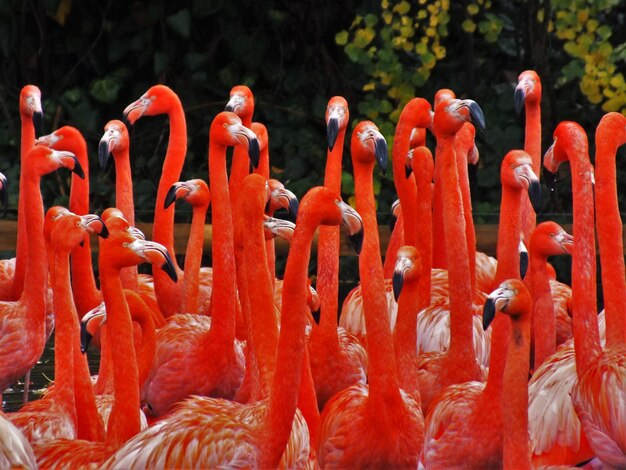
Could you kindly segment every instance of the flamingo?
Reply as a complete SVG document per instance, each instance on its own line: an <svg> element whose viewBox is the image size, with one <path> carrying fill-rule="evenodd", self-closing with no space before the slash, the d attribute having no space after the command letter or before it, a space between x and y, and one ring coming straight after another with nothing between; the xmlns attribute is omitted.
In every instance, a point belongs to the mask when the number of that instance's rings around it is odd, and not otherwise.
<svg viewBox="0 0 626 470"><path fill-rule="evenodd" d="M242 346L235 338L236 285L232 214L226 174L226 148L247 143L252 162L258 163L258 143L254 133L242 125L239 117L232 112L222 112L213 119L210 131L209 144L209 177L212 190L213 236L212 246L213 272L213 293L211 301L211 319L181 314L170 321L157 333L157 349L151 372L143 389L142 398L153 415L159 416L170 410L173 404L192 394L208 395L232 399L241 384L244 370L244 360Z"/></svg>
<svg viewBox="0 0 626 470"><path fill-rule="evenodd" d="M536 175L539 176L541 167L541 109L540 105L542 93L542 90L540 78L536 72L532 70L527 70L520 73L514 95L515 107L519 114L524 107L526 117L524 150L532 157L532 168ZM530 242L530 237L535 226L536 212L537 208L530 207L527 202L523 202L522 211L523 237L526 242Z"/></svg>
<svg viewBox="0 0 626 470"><path fill-rule="evenodd" d="M0 301L0 390L4 390L31 369L42 354L45 342L45 321L47 274L47 257L43 235L43 204L39 184L42 176L63 167L68 168L76 174L83 175L82 170L76 157L71 152L55 151L43 146L34 146L26 157L23 177L24 185L24 215L27 221L28 256L26 276L29 280L22 294L17 301Z"/></svg>
<svg viewBox="0 0 626 470"><path fill-rule="evenodd" d="M18 207L18 226L16 250L15 258L4 260L0 264L0 300L18 300L23 290L28 250L25 216L19 217L25 213L24 200L24 186L23 175L28 153L35 144L36 128L41 132L43 121L43 113L41 103L41 91L36 85L25 85L20 92L19 107L21 122L21 134L20 165L21 169L19 184Z"/></svg>
<svg viewBox="0 0 626 470"><path fill-rule="evenodd" d="M244 85L238 85L231 88L229 100L225 107L225 111L232 112L239 116L243 125L247 128L251 128L252 120L252 116L254 112L255 102L254 97L250 88ZM229 184L229 191L232 204L234 208L238 189L244 178L249 173L250 165L249 158L245 148L238 148L236 147L233 152ZM257 167L258 163L253 166Z"/></svg>
<svg viewBox="0 0 626 470"><path fill-rule="evenodd" d="M270 217L274 215L275 211L281 208L287 209L289 218L294 222L297 216L298 200L294 193L289 190L278 180L271 178L267 180L270 191L270 198L266 210L266 214ZM266 242L266 247L268 258L268 264L275 288L275 295L283 292L279 288L281 282L277 282L275 268L275 250L274 237L270 237Z"/></svg>
<svg viewBox="0 0 626 470"><path fill-rule="evenodd" d="M395 261L393 255L400 247L404 245L404 221L400 204L400 200L396 199L392 204L391 209L391 216L389 226L391 233L385 254L383 268L385 279L391 279L395 268Z"/></svg>
<svg viewBox="0 0 626 470"><path fill-rule="evenodd" d="M148 429L128 442L107 464L115 467L150 466L156 465L189 467L194 466L206 467L233 466L265 468L304 466L308 458L308 435L293 436L293 429L297 426L302 430L300 414L296 412L302 360L305 347L304 339L308 268L311 244L316 228L320 223L333 225L344 224L352 237L358 237L363 225L358 214L340 199L337 193L323 187L310 189L302 200L284 279L282 323L275 368L271 381L268 398L249 404L240 404L219 399L193 397L179 405L175 411L156 426ZM256 235L248 246L257 250L264 248ZM251 215L255 214L256 203L247 205ZM252 265L247 264L247 276L253 275ZM285 448L290 436L298 438ZM263 263L256 263L257 267L264 271Z"/></svg>
<svg viewBox="0 0 626 470"><path fill-rule="evenodd" d="M137 372L137 365L133 348L132 327L129 310L123 292L120 279L120 270L124 267L149 261L155 268L165 270L175 282L176 276L173 264L165 248L160 244L135 238L129 230L126 222L108 218L106 221L111 235L100 242L99 267L101 287L108 314L107 321L112 336L117 344L112 350L115 399L111 413L106 439L102 442L93 442L76 439L56 439L34 444L34 450L39 467L83 467L89 465L99 465L125 442L140 431L139 408L139 392Z"/></svg>
<svg viewBox="0 0 626 470"><path fill-rule="evenodd" d="M37 464L33 451L30 445L24 436L16 426L0 411L0 448L0 467L5 468L16 468L37 469Z"/></svg>
<svg viewBox="0 0 626 470"><path fill-rule="evenodd" d="M423 460L426 468L531 468L529 444L526 430L528 426L527 403L527 379L530 349L531 297L523 282L517 279L506 280L490 294L484 307L483 320L485 330L494 320L494 348L486 383L472 381L451 386L446 389L434 400L426 420Z"/></svg>
<svg viewBox="0 0 626 470"><path fill-rule="evenodd" d="M575 396L578 390L583 392L592 390L600 397L609 392L623 397L623 391L613 389L618 383L609 375L604 378L606 386L601 387L594 374L601 373L611 360L615 360L612 371L619 377L619 351L603 351L601 347L596 308L596 263L594 231L593 184L593 168L590 164L587 139L583 129L577 123L564 121L559 124L554 132L554 143L544 157L544 168L555 173L561 162L568 160L571 167L574 220L573 233L575 243L572 252L572 299L574 340L564 344L536 370L529 383L529 421L534 465L573 464L590 459L596 450L591 448L574 408L571 395ZM591 408L581 408L594 417L599 412L593 408L592 402ZM606 421L618 423L619 418L619 408L615 408L614 420ZM612 406L613 401L610 397L605 398L607 406Z"/></svg>
<svg viewBox="0 0 626 470"><path fill-rule="evenodd" d="M418 403L407 393L400 389L388 317L374 200L372 174L375 161L385 170L387 161L387 146L384 138L373 122L361 121L353 130L351 148L354 172L357 209L363 218L364 234L363 249L359 259L359 269L362 286L363 303L368 329L368 385L356 384L337 393L328 401L321 414L317 442L318 463L322 467L353 467L364 466L393 467L416 466L421 452L423 433L423 417Z"/></svg>
<svg viewBox="0 0 626 470"><path fill-rule="evenodd" d="M71 213L63 208L51 208L48 212L44 225L44 231L48 232L48 252L53 253L53 262L50 266L54 308L56 316L55 353L55 385L53 394L47 394L46 398L29 403L18 412L10 415L10 419L19 427L30 442L60 438L75 439L78 435L79 422L75 394L88 393L91 389L90 382L88 390L75 390L75 385L84 382L84 378L74 377L80 373L87 374L88 383L88 368L79 369L74 367L75 356L74 348L78 348L78 318L71 291L69 257L72 250L85 240L85 234L96 233L103 237L108 236L106 227L98 216L91 214L81 216ZM90 438L103 437L102 425L95 422L96 429L86 429L84 433Z"/></svg>
<svg viewBox="0 0 626 470"><path fill-rule="evenodd" d="M320 323L311 332L308 345L310 353L309 358L319 410L323 409L327 401L337 392L357 383L365 383L367 363L367 357L365 351L358 341L356 337L337 325L339 282L339 250L340 240L338 227L321 227L318 242L318 273L316 283L320 300ZM326 111L328 149L324 185L334 191L341 192L342 157L346 130L349 120L349 109L347 101L342 96L334 96L329 100Z"/></svg>
<svg viewBox="0 0 626 470"><path fill-rule="evenodd" d="M183 199L192 206L192 220L185 258L185 276L183 282L183 298L181 306L181 312L190 313L197 313L209 311L209 305L198 305L200 300L199 291L199 280L203 250L205 217L210 203L210 194L208 186L204 180L194 179L183 182L174 183L167 194L164 203L165 210L178 199Z"/></svg>
<svg viewBox="0 0 626 470"><path fill-rule="evenodd" d="M472 100L449 99L440 101L435 108L433 126L440 150L442 186L441 191L445 197L443 201L443 213L446 230L446 252L448 259L449 296L450 310L450 348L444 353L428 353L420 357L420 387L423 407L426 412L433 397L441 390L451 384L481 379L484 375L476 359L472 333L473 313L471 284L469 280L469 264L462 204L462 197L458 182L458 174L454 148L454 138L465 122L472 120L475 124L484 130L484 119L481 108Z"/></svg>
<svg viewBox="0 0 626 470"><path fill-rule="evenodd" d="M173 239L174 209L164 210L164 203L167 192L175 182L179 181L185 157L187 146L186 123L183 108L179 98L173 90L164 85L155 85L146 91L139 99L127 106L124 110L124 114L131 125L143 116L152 116L162 114L168 114L170 128L168 145L158 188L155 209L153 239L167 248L175 264L178 278L183 279L183 273L176 262ZM164 273L157 271L154 277L154 287L157 300L162 314L166 318L176 313L180 313L180 308L182 300L182 283L172 283ZM201 287L200 292L203 297L210 298ZM201 273L201 285L208 274ZM203 300L199 304L208 305L208 301Z"/></svg>
<svg viewBox="0 0 626 470"><path fill-rule="evenodd" d="M52 133L38 138L36 142L54 149L68 151L76 155L84 174L84 178L72 175L69 210L78 215L84 215L89 213L89 166L86 141L79 130L71 126L63 126ZM71 260L72 272L72 288L78 314L80 319L87 312L101 303L101 296L96 284L93 272L91 250L89 236L85 233L83 244L76 247L72 254Z"/></svg>
<svg viewBox="0 0 626 470"><path fill-rule="evenodd" d="M534 355L533 368L537 369L549 356L555 353L557 342L555 314L550 281L547 271L547 257L551 255L571 254L573 239L563 228L553 221L546 221L537 225L530 239L530 262L528 283L533 295L533 323Z"/></svg>

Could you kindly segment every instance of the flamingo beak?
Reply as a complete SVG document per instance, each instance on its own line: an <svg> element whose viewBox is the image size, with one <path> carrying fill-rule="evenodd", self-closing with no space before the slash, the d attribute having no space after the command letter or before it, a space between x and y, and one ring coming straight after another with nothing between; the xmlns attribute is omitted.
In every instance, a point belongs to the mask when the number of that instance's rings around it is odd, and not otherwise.
<svg viewBox="0 0 626 470"><path fill-rule="evenodd" d="M327 128L327 134L328 148L331 152L333 150L339 131L339 119L332 117L328 119Z"/></svg>
<svg viewBox="0 0 626 470"><path fill-rule="evenodd" d="M285 188L279 188L272 192L271 197L275 199L282 208L287 209L288 213L289 219L294 222L296 221L299 207L299 202L297 198L294 193ZM268 200L268 206L270 203Z"/></svg>
<svg viewBox="0 0 626 470"><path fill-rule="evenodd" d="M486 127L485 121L484 114L480 106L474 101L467 99L469 100L464 100L469 110L470 114L471 121L479 130L484 131Z"/></svg>
<svg viewBox="0 0 626 470"><path fill-rule="evenodd" d="M520 240L519 248L520 264L520 276L523 280L526 275L529 263L528 251L523 241L524 240Z"/></svg>
<svg viewBox="0 0 626 470"><path fill-rule="evenodd" d="M237 113L237 109L242 106L245 98L239 95L235 94L230 97L230 98L225 107L225 111L227 111Z"/></svg>
<svg viewBox="0 0 626 470"><path fill-rule="evenodd" d="M555 147L557 142L556 139L546 152L544 156L543 163L544 168L548 170L548 171L552 173L556 173L560 164L556 159L554 153Z"/></svg>
<svg viewBox="0 0 626 470"><path fill-rule="evenodd" d="M483 329L486 330L492 322L497 311L505 311L506 309L512 293L509 288L504 287L502 288L498 288L489 295L484 305L483 312Z"/></svg>
<svg viewBox="0 0 626 470"><path fill-rule="evenodd" d="M388 154L387 143L381 133L375 138L375 157L379 167L382 175L386 175L387 166L388 160Z"/></svg>
<svg viewBox="0 0 626 470"><path fill-rule="evenodd" d="M563 231L557 235L557 240L561 246L564 252L571 255L573 251L574 241L574 237L568 233Z"/></svg>
<svg viewBox="0 0 626 470"><path fill-rule="evenodd" d="M190 190L189 186L183 182L177 182L172 185L168 191L165 198L164 203L164 209L166 209L173 203L178 199L186 197L189 194Z"/></svg>
<svg viewBox="0 0 626 470"><path fill-rule="evenodd" d="M392 278L392 282L394 297L397 302L401 293L404 282L404 276L407 270L412 267L412 263L410 259L404 256L399 256L396 262Z"/></svg>
<svg viewBox="0 0 626 470"><path fill-rule="evenodd" d="M101 169L105 169L107 164L110 157L110 153L109 148L110 143L103 140L101 140L98 147L98 156L99 162Z"/></svg>
<svg viewBox="0 0 626 470"><path fill-rule="evenodd" d="M88 214L80 217L83 225L88 232L96 234L105 240L109 236L109 232L105 224L100 217L94 214Z"/></svg>
<svg viewBox="0 0 626 470"><path fill-rule="evenodd" d="M171 258L165 247L158 243L151 241L147 241L136 239L131 245L133 250L147 261L156 266L158 266L175 282L177 282L177 274Z"/></svg>
<svg viewBox="0 0 626 470"><path fill-rule="evenodd" d="M391 215L389 223L389 227L391 232L393 232L398 218L398 211L400 207L400 200L398 199L392 204L391 211Z"/></svg>
<svg viewBox="0 0 626 470"><path fill-rule="evenodd" d="M83 170L77 157L73 153L66 151L52 150L52 156L60 161L62 166L69 169L79 177L79 178L84 179L85 175Z"/></svg>
<svg viewBox="0 0 626 470"><path fill-rule="evenodd" d="M361 216L349 205L342 201L338 201L338 204L343 214L343 225L354 248L357 254L360 254L362 248L363 238L363 222Z"/></svg>
<svg viewBox="0 0 626 470"><path fill-rule="evenodd" d="M106 313L102 308L103 303L86 313L80 322L80 335L81 353L86 353L94 335L94 333L106 318Z"/></svg>
<svg viewBox="0 0 626 470"><path fill-rule="evenodd" d="M32 117L33 125L35 129L38 134L43 134L43 111L34 111Z"/></svg>
<svg viewBox="0 0 626 470"><path fill-rule="evenodd" d="M130 104L124 109L123 114L124 118L132 125L140 118L144 115L152 101L149 97L144 95L134 102Z"/></svg>
<svg viewBox="0 0 626 470"><path fill-rule="evenodd" d="M289 242L292 240L295 229L295 224L289 221L266 216L263 223L263 226L266 233L266 239L270 239L277 236Z"/></svg>

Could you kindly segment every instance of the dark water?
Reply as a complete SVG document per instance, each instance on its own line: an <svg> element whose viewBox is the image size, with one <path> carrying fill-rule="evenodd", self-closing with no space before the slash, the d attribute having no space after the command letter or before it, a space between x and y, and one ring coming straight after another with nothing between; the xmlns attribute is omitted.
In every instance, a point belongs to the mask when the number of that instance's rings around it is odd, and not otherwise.
<svg viewBox="0 0 626 470"><path fill-rule="evenodd" d="M43 391L54 379L54 335L52 335L46 345L44 352L42 356L31 372L30 383L30 391L28 397L28 402L39 399ZM20 381L11 388L4 391L2 395L3 403L3 410L6 412L17 411L22 405L24 401L24 377ZM90 370L92 374L97 374L100 356L99 351L93 347L88 352L88 358Z"/></svg>

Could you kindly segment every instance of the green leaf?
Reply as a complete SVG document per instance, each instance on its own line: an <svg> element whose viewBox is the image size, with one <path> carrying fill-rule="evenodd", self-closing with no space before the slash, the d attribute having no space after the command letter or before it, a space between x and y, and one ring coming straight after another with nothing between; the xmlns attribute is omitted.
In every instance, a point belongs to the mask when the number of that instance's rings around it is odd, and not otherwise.
<svg viewBox="0 0 626 470"><path fill-rule="evenodd" d="M90 88L90 94L97 100L104 103L113 103L117 99L121 84L116 80L108 78L100 79L93 82Z"/></svg>
<svg viewBox="0 0 626 470"><path fill-rule="evenodd" d="M173 15L168 16L166 19L166 24L173 30L178 34L184 38L188 39L190 37L191 23L191 14L188 9L184 9L179 11Z"/></svg>
<svg viewBox="0 0 626 470"><path fill-rule="evenodd" d="M378 18L375 14L370 13L365 16L364 21L365 19L365 25L370 28L374 27L377 23L378 22Z"/></svg>
<svg viewBox="0 0 626 470"><path fill-rule="evenodd" d="M335 35L335 41L337 45L343 46L347 44L348 40L348 31L342 30L344 31L341 31Z"/></svg>

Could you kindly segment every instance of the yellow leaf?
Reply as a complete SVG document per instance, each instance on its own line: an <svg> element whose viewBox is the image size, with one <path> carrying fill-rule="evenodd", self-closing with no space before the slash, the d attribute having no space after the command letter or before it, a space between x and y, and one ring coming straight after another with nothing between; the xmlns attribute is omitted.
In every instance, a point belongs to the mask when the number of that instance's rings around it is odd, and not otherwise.
<svg viewBox="0 0 626 470"><path fill-rule="evenodd" d="M579 22L583 23L587 21L589 17L589 9L582 9L584 10L579 10L577 13L577 18Z"/></svg>
<svg viewBox="0 0 626 470"><path fill-rule="evenodd" d="M56 12L54 18L60 25L64 26L66 22L67 17L71 10L72 4L72 0L61 0L59 4Z"/></svg>
<svg viewBox="0 0 626 470"><path fill-rule="evenodd" d="M476 29L476 23L470 19L465 19L462 24L462 28L465 32L470 33L474 33Z"/></svg>
<svg viewBox="0 0 626 470"><path fill-rule="evenodd" d="M479 7L477 4L473 3L467 6L467 11L470 16L472 16L476 15L479 11Z"/></svg>
<svg viewBox="0 0 626 470"><path fill-rule="evenodd" d="M621 73L617 75L616 75L611 78L609 82L611 86L618 89L624 87L625 83L624 77Z"/></svg>
<svg viewBox="0 0 626 470"><path fill-rule="evenodd" d="M602 110L605 112L620 111L626 104L626 97L618 95L606 101L602 106Z"/></svg>
<svg viewBox="0 0 626 470"><path fill-rule="evenodd" d="M396 12L401 15L404 15L408 13L410 9L410 4L408 1L404 0L394 6L393 11Z"/></svg>
<svg viewBox="0 0 626 470"><path fill-rule="evenodd" d="M374 91L376 87L375 84L376 83L371 82L363 86L363 91Z"/></svg>
<svg viewBox="0 0 626 470"><path fill-rule="evenodd" d="M342 46L347 44L348 38L348 32L346 31L341 31L335 35L335 40L336 44Z"/></svg>

